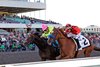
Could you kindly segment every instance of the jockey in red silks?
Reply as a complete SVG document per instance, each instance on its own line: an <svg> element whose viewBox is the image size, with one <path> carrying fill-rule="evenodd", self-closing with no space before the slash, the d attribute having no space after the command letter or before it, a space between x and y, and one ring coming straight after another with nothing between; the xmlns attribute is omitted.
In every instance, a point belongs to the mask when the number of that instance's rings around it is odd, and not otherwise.
<svg viewBox="0 0 100 67"><path fill-rule="evenodd" d="M66 28L64 32L67 34L67 37L70 37L75 39L78 40L79 44L80 45L79 50L83 50L81 49L84 48L90 45L90 44L88 39L82 35L81 34L81 29L77 26L72 25L70 24L66 24Z"/></svg>
<svg viewBox="0 0 100 67"><path fill-rule="evenodd" d="M77 26L73 26L70 24L68 24L66 25L65 34L66 32L68 37L72 37L76 39L79 39L77 38L81 35L81 31L80 28Z"/></svg>

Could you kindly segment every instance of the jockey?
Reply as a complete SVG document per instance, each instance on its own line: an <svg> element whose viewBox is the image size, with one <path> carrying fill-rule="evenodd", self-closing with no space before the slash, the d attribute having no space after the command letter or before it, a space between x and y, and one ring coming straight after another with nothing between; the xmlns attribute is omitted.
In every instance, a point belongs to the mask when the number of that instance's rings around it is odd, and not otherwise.
<svg viewBox="0 0 100 67"><path fill-rule="evenodd" d="M43 33L41 37L47 38L47 41L49 45L54 45L52 46L58 47L58 44L53 44L55 43L54 39L55 37L51 34L53 31L54 27L50 26L45 25L47 24L42 24L42 29L44 33ZM52 42L49 42L50 38L53 39ZM56 40L56 42L57 42L57 41Z"/></svg>
<svg viewBox="0 0 100 67"><path fill-rule="evenodd" d="M81 30L78 26L74 26L70 24L66 24L66 28L64 32L67 34L67 37L70 37L75 39L78 40L80 48L79 49L79 50L83 50L81 49L86 46L83 46L88 44L89 46L90 44L87 38L86 38L82 35L81 34Z"/></svg>
<svg viewBox="0 0 100 67"><path fill-rule="evenodd" d="M76 26L72 26L71 24L66 24L65 34L66 32L68 37L72 37L76 39L78 39L81 34L81 32L80 28Z"/></svg>

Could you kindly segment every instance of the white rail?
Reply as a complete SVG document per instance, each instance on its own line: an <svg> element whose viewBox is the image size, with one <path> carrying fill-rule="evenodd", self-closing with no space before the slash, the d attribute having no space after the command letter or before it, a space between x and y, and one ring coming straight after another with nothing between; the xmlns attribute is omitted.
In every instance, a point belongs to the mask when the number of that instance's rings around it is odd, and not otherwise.
<svg viewBox="0 0 100 67"><path fill-rule="evenodd" d="M90 66L94 65L92 66L99 65L100 65L100 57L91 57L89 58L83 58L73 59L61 60L47 61L42 62L44 61L40 62L35 62L25 63L21 63L17 64L19 63L15 64L11 64L3 65L1 66L10 67L23 67L21 66L26 67L79 67Z"/></svg>
<svg viewBox="0 0 100 67"><path fill-rule="evenodd" d="M46 0L0 0L1 1L19 1L30 2L37 2L46 3Z"/></svg>

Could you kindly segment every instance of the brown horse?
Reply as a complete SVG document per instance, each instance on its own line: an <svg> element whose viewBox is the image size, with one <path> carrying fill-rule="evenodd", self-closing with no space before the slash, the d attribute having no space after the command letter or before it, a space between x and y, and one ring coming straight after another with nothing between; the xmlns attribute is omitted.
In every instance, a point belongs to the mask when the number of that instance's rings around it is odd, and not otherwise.
<svg viewBox="0 0 100 67"><path fill-rule="evenodd" d="M27 39L25 44L27 45L31 43L35 43L36 45L39 49L39 54L41 58L42 61L44 61L48 59L51 60L55 60L57 56L61 55L60 54L59 50L58 52L54 50L56 49L52 46L48 45L47 41L43 38L39 38L41 37L37 34L39 33L33 33L31 34L30 35Z"/></svg>
<svg viewBox="0 0 100 67"><path fill-rule="evenodd" d="M84 53L85 57L90 57L90 55L93 50L97 50L100 51L100 48L98 48L91 44L91 45L79 51L76 51L76 47L75 43L72 38L68 38L64 33L62 29L58 29L54 28L54 30L52 34L54 35L56 40L58 40L58 42L60 45L60 54L59 59L68 59L77 57L83 53Z"/></svg>

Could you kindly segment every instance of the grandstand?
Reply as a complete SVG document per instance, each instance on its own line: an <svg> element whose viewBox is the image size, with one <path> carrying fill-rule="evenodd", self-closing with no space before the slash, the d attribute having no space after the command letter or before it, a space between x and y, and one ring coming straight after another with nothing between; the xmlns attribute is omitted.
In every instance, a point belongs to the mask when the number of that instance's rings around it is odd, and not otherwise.
<svg viewBox="0 0 100 67"><path fill-rule="evenodd" d="M21 17L16 14L29 12L33 11L44 10L46 9L46 5L45 0L44 1L38 0L34 0L34 2L32 2L29 0L0 0L0 28L3 29L10 31L12 31L12 27L13 29L18 28L16 29L21 28L41 28L41 24L44 23L48 25L55 26L56 27L60 27L61 25L61 24L54 22L50 21L42 20L38 18L33 18L35 17L31 18L33 17L21 16Z"/></svg>

